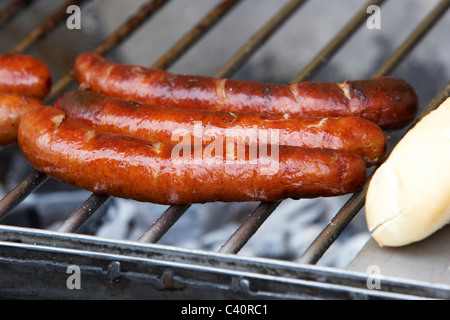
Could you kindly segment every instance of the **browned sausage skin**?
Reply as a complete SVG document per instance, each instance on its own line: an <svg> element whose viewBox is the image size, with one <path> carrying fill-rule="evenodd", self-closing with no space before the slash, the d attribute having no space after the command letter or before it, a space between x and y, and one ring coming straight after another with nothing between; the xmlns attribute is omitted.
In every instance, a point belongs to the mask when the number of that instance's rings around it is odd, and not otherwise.
<svg viewBox="0 0 450 320"><path fill-rule="evenodd" d="M287 198L307 198L323 196L334 196L353 192L359 189L366 176L365 164L361 157L355 154L342 151L300 148L296 147L279 147L278 168L269 174L261 174L262 161L255 164L251 163L227 162L224 156L219 154L203 155L203 163L198 164L193 156L174 159L174 146L166 143L151 143L146 140L123 135L99 132L66 115L63 111L53 107L42 107L26 113L19 126L18 137L19 145L24 155L36 169L52 177L96 193L104 193L114 196L155 203L166 204L199 203L218 201L230 202L243 201L274 201ZM271 160L273 153L260 160Z"/></svg>
<svg viewBox="0 0 450 320"><path fill-rule="evenodd" d="M82 87L109 96L145 103L189 109L198 109L220 111L284 114L312 117L327 117L360 116L374 122L385 130L402 128L414 118L418 110L418 98L413 88L403 79L384 77L365 80L347 81L343 83L303 82L289 85L267 84L190 75L179 75L160 70L129 65L119 64L107 61L95 53L82 53L76 60L74 70L75 77Z"/></svg>
<svg viewBox="0 0 450 320"><path fill-rule="evenodd" d="M23 54L5 54L0 56L0 93L18 94L42 100L48 95L52 84L51 73L47 65L43 62L31 56Z"/></svg>
<svg viewBox="0 0 450 320"><path fill-rule="evenodd" d="M358 117L324 118L308 118L283 115L266 115L236 112L216 112L200 110L190 110L142 104L126 100L108 97L88 91L72 91L64 94L56 101L55 106L63 110L68 114L101 131L129 135L153 141L172 143L179 140L179 136L184 132L189 135L189 143L195 143L194 136L200 139L200 143L208 144L214 140L232 138L241 143L259 143L272 132L277 132L279 145L342 150L356 153L362 156L369 166L378 163L383 159L386 149L386 139L382 130L375 124L365 119ZM176 131L180 132L177 138Z"/></svg>
<svg viewBox="0 0 450 320"><path fill-rule="evenodd" d="M0 146L8 145L16 141L17 135L17 131L19 123L25 113L35 108L43 105L41 101L36 99L26 97L21 95L11 94L0 94Z"/></svg>

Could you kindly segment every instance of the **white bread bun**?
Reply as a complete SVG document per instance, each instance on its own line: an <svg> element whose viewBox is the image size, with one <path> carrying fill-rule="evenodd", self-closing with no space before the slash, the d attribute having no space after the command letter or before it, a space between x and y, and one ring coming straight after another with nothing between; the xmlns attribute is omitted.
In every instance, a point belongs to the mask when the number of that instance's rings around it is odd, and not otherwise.
<svg viewBox="0 0 450 320"><path fill-rule="evenodd" d="M366 200L366 218L368 227L375 241L381 246L401 246L422 240L450 222L450 97L440 106L426 116L408 132L393 150L390 156L375 173L369 185Z"/></svg>

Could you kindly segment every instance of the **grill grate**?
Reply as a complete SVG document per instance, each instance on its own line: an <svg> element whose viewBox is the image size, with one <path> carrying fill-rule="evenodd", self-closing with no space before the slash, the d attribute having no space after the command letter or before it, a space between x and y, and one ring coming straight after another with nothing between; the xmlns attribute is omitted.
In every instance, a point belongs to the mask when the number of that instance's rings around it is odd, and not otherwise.
<svg viewBox="0 0 450 320"><path fill-rule="evenodd" d="M103 251L108 259L116 259L123 264L130 257L136 258L136 252L147 258L157 253L164 257L149 259L173 270L189 279L193 267L205 272L219 274L230 273L233 267L242 268L240 272L255 273L272 285L264 295L271 297L306 297L314 295L311 288L322 297L334 296L346 292L348 297L400 297L407 293L435 297L450 297L450 289L443 287L385 279L390 285L386 295L365 290L365 276L326 270L308 265L315 265L332 244L363 207L367 186L367 182L361 191L353 195L295 263L282 264L255 259L246 260L228 254L236 254L275 210L280 203L262 203L254 210L217 253L200 253L177 249L176 253L166 248L155 245L188 209L190 205L170 206L135 243L115 242L123 251L117 252L111 249L115 243L73 234L108 200L109 196L93 194L59 227L56 233L8 227L0 227L1 241L20 241L25 245L9 244L2 248L0 255L10 263L14 260L7 248L15 252L30 250L38 255L35 261L39 265L47 254L57 255L46 247L50 242L57 243L56 247L61 249L59 263L63 264L63 258L73 259L81 254L95 255ZM306 0L291 0L262 27L215 73L215 77L229 77L241 67L284 22L304 4ZM151 66L155 68L167 69L241 1L237 0L224 0L209 12L189 31ZM366 8L372 5L381 6L386 0L374 0L369 2L340 31L291 82L297 82L311 79L357 31L367 18ZM372 76L385 76L391 74L396 68L440 19L450 6L450 0L441 0L435 8L417 27L406 40ZM103 56L112 51L148 20L170 0L152 0L142 6L97 47L93 50ZM10 212L49 178L35 170L0 201L0 220L6 217ZM82 5L89 0L71 0L59 8L9 52L15 53L24 52L54 30L65 17L65 9L72 4ZM15 15L26 9L31 1L13 1L0 12L0 28ZM71 70L54 85L47 101L51 102L74 81ZM432 101L418 119L439 105L450 93L450 83ZM240 278L224 291L244 291L247 295L254 294L254 288L245 290L245 284L239 276L233 274L233 279ZM284 295L282 290L276 292L281 278L292 282ZM269 269L278 268L283 271L273 271L270 275L260 269L263 264ZM209 265L214 258L221 267L213 270ZM209 278L208 282L218 288L218 279ZM318 289L315 281L324 282L328 285ZM309 288L297 295L292 292L299 288ZM299 276L302 281L296 284L291 275ZM73 247L67 243L75 238L78 242ZM39 243L33 250L26 243ZM145 244L154 244L154 247L141 247ZM274 273L279 279L269 279ZM199 264L199 256L206 260ZM133 262L132 266L138 268L138 262ZM303 282L313 281L312 285ZM182 261L187 266L180 266ZM235 292L234 297L241 296ZM318 280L322 276L324 281Z"/></svg>

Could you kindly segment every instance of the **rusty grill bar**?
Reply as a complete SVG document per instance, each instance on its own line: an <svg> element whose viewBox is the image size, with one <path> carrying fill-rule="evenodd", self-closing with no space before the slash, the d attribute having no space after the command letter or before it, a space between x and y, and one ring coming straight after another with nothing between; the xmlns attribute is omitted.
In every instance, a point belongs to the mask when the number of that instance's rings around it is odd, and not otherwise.
<svg viewBox="0 0 450 320"><path fill-rule="evenodd" d="M87 0L71 0L66 3L60 7L37 27L24 39L20 42L13 48L10 51L12 54L24 52L26 50L54 29L63 19L66 15L66 10L68 6L75 5L80 5Z"/></svg>
<svg viewBox="0 0 450 320"><path fill-rule="evenodd" d="M27 6L32 3L33 0L16 0L7 6L7 7L0 11L0 27L4 24L6 23L13 18L16 14L20 13L22 9L23 9Z"/></svg>
<svg viewBox="0 0 450 320"><path fill-rule="evenodd" d="M241 272L252 270L262 275L261 265L281 268L275 275L286 277L289 272L303 274L310 272L302 281L317 281L320 276L327 279L328 287L316 289L323 296L347 293L349 297L396 298L420 296L444 298L450 297L450 289L444 286L425 285L411 281L402 283L399 279L385 279L390 285L386 293L379 294L362 289L363 276L320 269L315 265L361 209L363 205L370 177L361 191L353 195L295 263L280 264L276 262L254 259L249 261L234 257L271 214L275 211L281 202L269 203L261 203L220 249L218 253L201 253L183 250L176 251L155 245L190 207L190 205L171 205L135 243L120 242L121 248L128 248L130 257L135 257L138 251L143 255L159 253L162 257L169 252L168 264L184 262L181 256L200 255L204 261L200 262L196 256L197 268L206 267L208 259L216 259L222 264L232 263L233 259L239 260L238 266L245 268ZM20 238L19 242L30 243L34 231L40 238L43 252L53 236L63 249L83 251L83 247L72 248L66 241L74 238L88 248L86 254L93 254L89 249L93 248L94 255L107 247L106 254L118 255L110 248L111 242L103 243L95 238L87 238L74 234L108 200L110 196L93 194L58 228L57 233L23 230L19 228L0 227L0 242ZM253 55L306 0L291 0L260 29L215 73L215 77L229 77L236 71ZM153 68L167 69L242 0L224 0L209 12L189 31L152 65ZM373 0L368 2L320 52L293 78L292 82L306 81L318 72L356 32L367 17L366 8L371 5L381 6L387 0ZM446 12L450 5L450 0L442 0L436 7L417 27L406 40L372 76L385 76L391 74ZM143 5L96 48L92 50L104 56L126 40L135 31L170 0L152 0ZM35 170L0 201L0 220L6 217L17 206L49 178ZM24 52L54 30L65 16L67 6L74 4L81 5L88 0L71 0L60 7L12 49L11 53ZM13 2L0 12L0 28L34 1L17 0ZM54 86L46 102L51 103L68 86L73 82L73 73L69 70ZM440 104L450 93L450 82L430 103L418 118L416 122ZM232 291L250 294L250 289L245 289L245 282L239 282L232 285ZM299 286L310 288L311 284L301 283L291 283L294 287ZM299 295L291 294L294 299L312 293L308 291ZM285 297L280 291L268 297ZM148 250L140 245L153 244ZM222 271L230 272L227 265ZM18 247L13 250L25 250Z"/></svg>

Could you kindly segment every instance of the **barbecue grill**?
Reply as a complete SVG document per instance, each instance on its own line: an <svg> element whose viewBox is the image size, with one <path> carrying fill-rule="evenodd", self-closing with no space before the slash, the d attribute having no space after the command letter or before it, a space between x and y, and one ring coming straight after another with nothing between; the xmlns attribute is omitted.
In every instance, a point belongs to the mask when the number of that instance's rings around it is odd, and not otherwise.
<svg viewBox="0 0 450 320"><path fill-rule="evenodd" d="M357 215L362 215L368 183L358 192L347 198L345 203L305 250L291 260L240 255L241 250L263 224L270 224L270 216L276 213L282 202L255 204L254 208L218 250L192 249L158 243L165 234L191 209L191 205L174 205L166 208L148 229L136 240L102 238L89 231L96 226L95 222L111 201L109 196L79 192L59 184L39 172L27 168L25 177L12 186L4 185L5 194L0 203L0 220L6 224L0 225L0 298L85 299L383 299L450 298L450 279L448 255L437 256L421 255L427 248L425 243L421 249L382 250L369 241L346 269L320 265L320 261ZM68 29L65 23L70 15L66 9L71 5L81 6L81 18L96 0L74 0L41 7L42 0L15 0L2 3L0 10L0 33L11 27L16 30L2 48L4 52L29 53L41 58L53 68L55 82L46 102L50 104L63 92L75 86L71 67L78 50L76 42L80 40L87 49L120 61L123 52L131 51L130 44L137 33L162 34L164 30L156 30L150 23L157 20L169 19L178 1L159 0L143 1L104 39L83 35L70 47L60 47L60 39L70 37L77 31ZM237 49L213 72L212 76L242 78L248 74L247 80L295 82L316 79L336 81L331 63L334 58L340 64L347 50L356 51L350 46L352 38L368 32L383 32L384 24L392 23L397 13L388 7L399 0L376 0L365 3L358 2L359 7L343 16L341 27L329 26L332 36L315 51L310 60L289 62L288 72L296 62L301 64L290 79L271 79L270 74L262 76L261 72L245 73L253 64L261 62L258 55L271 40L288 29L288 24L314 32L314 26L304 25L299 17L307 10L310 2L303 0L277 1L277 7L256 30L241 32L247 39L241 44L233 42L230 46ZM450 95L450 83L436 77L432 86L425 90L426 83L432 76L408 72L402 65L419 48L433 46L427 41L429 34L437 33L444 42L447 37L450 0L427 2L430 9L420 17L413 17L410 29L393 31L395 46L390 52L374 52L365 47L356 49L358 55L374 57L376 68L358 73L357 68L349 69L348 78L394 75L407 78L415 87L421 99L421 112L416 121L435 108ZM182 69L202 62L190 63L199 49L205 47L202 41L212 37L220 38L220 25L241 16L240 6L255 5L255 0L208 1L208 10L185 31L167 47L152 43L152 47L162 51L159 57L135 50L140 56L145 55L147 61L121 61L129 64L146 64L153 61L152 67L190 73L196 72ZM54 192L57 186L59 194L67 195L78 207L72 212L61 212L64 222L52 230L40 228L37 218L30 199ZM385 255L412 259L405 251L416 253L415 259L436 259L442 271L439 276L416 278L413 273L406 276L397 268L390 268ZM14 161L21 156L14 145L0 150L4 168L0 170L2 179L10 173ZM371 12L366 10L371 6L382 7L382 30L370 30L366 24ZM81 289L69 288L68 281L72 265L80 269ZM23 207L27 208L28 225L13 225L14 218ZM389 150L393 148L408 129L390 133ZM284 43L287 47L308 49L299 36L295 43ZM440 230L438 245L443 247L450 229ZM34 17L36 25L27 14L33 10L47 10L44 16ZM417 274L429 274L426 263L414 269ZM118 1L109 1L103 4L113 12ZM372 273L370 266L378 266L382 273ZM437 66L431 59L422 68ZM51 56L45 55L51 48L56 52ZM320 11L316 11L317 19L326 24L320 17ZM352 66L351 61L342 61L347 66ZM176 64L184 58L187 64ZM333 10L324 6L321 11Z"/></svg>

